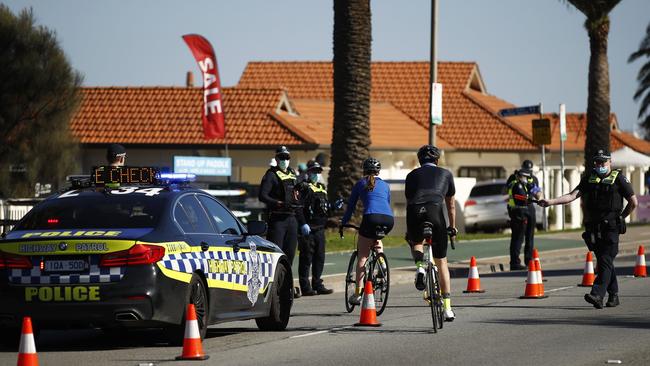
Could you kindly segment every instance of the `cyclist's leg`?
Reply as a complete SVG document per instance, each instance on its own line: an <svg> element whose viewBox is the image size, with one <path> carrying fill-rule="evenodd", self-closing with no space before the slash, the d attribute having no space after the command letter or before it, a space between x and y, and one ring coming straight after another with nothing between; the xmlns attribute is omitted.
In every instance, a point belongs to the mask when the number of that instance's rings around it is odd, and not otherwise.
<svg viewBox="0 0 650 366"><path fill-rule="evenodd" d="M451 284L447 258L448 240L446 228L446 222L443 213L440 212L432 218L434 226L433 235L433 246L432 246L434 261L439 270L440 284L441 293L443 300L443 308L445 320L450 321L454 320L455 316L451 304Z"/></svg>
<svg viewBox="0 0 650 366"><path fill-rule="evenodd" d="M357 294L359 294L363 291L362 282L364 275L365 268L364 267L366 262L369 255L371 244L373 246L374 240L363 236L359 233L358 238L357 246L358 254L356 278L356 286Z"/></svg>

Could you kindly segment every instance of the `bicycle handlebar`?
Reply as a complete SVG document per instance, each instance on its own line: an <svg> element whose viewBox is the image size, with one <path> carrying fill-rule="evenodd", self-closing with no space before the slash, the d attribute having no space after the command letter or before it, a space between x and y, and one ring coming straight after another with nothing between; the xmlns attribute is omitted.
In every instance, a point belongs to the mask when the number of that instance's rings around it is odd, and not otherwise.
<svg viewBox="0 0 650 366"><path fill-rule="evenodd" d="M344 237L343 232L343 228L352 228L358 231L360 229L359 226L358 226L351 224L347 224L343 225L339 225L339 234L341 239L345 238Z"/></svg>

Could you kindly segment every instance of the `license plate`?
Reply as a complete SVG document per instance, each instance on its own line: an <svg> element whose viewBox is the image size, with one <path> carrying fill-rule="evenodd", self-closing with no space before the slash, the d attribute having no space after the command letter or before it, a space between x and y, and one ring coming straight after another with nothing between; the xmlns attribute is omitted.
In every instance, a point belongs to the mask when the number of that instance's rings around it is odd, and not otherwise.
<svg viewBox="0 0 650 366"><path fill-rule="evenodd" d="M45 260L44 262L43 271L48 272L82 272L88 269L88 265L86 260L80 259L70 259L66 260Z"/></svg>

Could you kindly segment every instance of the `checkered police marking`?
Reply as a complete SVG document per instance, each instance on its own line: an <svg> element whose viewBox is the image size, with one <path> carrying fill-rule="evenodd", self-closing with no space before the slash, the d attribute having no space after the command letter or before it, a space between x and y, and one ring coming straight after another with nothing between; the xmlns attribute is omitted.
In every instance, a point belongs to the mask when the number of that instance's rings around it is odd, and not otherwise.
<svg viewBox="0 0 650 366"><path fill-rule="evenodd" d="M175 271L185 273L192 273L197 270L203 272L208 280L214 280L227 282L247 288L249 281L249 273L252 273L248 269L252 262L251 251L247 251L242 250L238 252L224 251L191 252L166 255L160 263L164 268ZM274 265L277 260L271 253L264 253L257 251L257 255L259 259L259 269L260 291L264 291L269 283L272 282Z"/></svg>
<svg viewBox="0 0 650 366"><path fill-rule="evenodd" d="M124 267L111 267L107 268L99 267L99 257L95 256L90 256L89 270L83 272L72 274L43 273L40 269L40 262L38 258L32 258L32 269L12 269L9 273L8 279L10 283L15 284L75 284L104 283L119 282L124 275Z"/></svg>

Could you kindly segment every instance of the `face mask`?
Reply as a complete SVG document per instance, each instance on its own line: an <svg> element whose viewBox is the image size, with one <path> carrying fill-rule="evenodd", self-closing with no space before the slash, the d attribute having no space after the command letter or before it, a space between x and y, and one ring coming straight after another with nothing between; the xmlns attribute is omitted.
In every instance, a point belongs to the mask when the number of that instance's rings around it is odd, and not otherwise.
<svg viewBox="0 0 650 366"><path fill-rule="evenodd" d="M318 182L319 176L319 174L315 174L311 173L310 175L309 173L309 180L311 183L315 183Z"/></svg>
<svg viewBox="0 0 650 366"><path fill-rule="evenodd" d="M608 173L608 168L605 166L599 166L595 168L595 170L597 174L602 176Z"/></svg>
<svg viewBox="0 0 650 366"><path fill-rule="evenodd" d="M527 177L523 176L522 176L518 178L520 183L527 183Z"/></svg>
<svg viewBox="0 0 650 366"><path fill-rule="evenodd" d="M279 160L278 162L278 166L280 169L280 170L284 171L288 168L289 164L289 160L288 159L286 160Z"/></svg>

